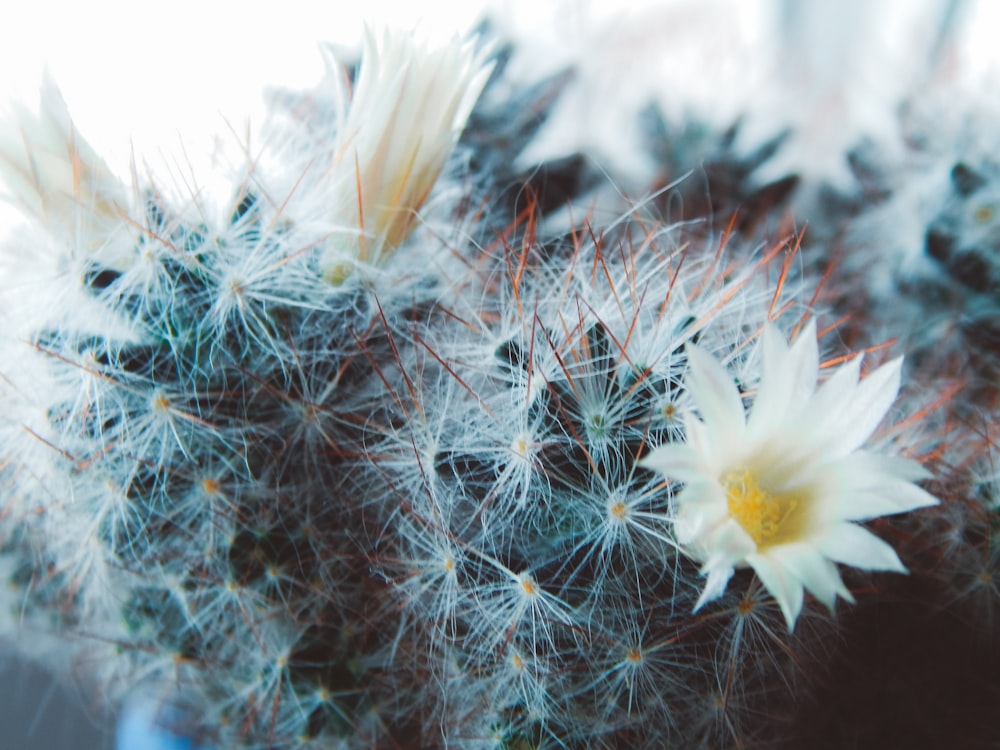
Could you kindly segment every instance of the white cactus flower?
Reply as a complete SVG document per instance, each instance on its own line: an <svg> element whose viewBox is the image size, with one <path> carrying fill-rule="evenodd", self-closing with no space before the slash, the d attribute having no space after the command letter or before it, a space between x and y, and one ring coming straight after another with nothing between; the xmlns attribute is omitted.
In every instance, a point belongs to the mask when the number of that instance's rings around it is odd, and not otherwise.
<svg viewBox="0 0 1000 750"><path fill-rule="evenodd" d="M385 30L380 40L367 28L361 66L349 110L339 130L335 172L338 188L334 209L335 220L342 226L359 229L355 259L363 263L378 263L390 255L408 236L416 223L417 213L430 193L493 67L469 44L457 40L434 50L418 43L410 33ZM326 264L325 276L335 283L351 271L342 257Z"/></svg>
<svg viewBox="0 0 1000 750"><path fill-rule="evenodd" d="M92 259L107 266L120 269L129 266L131 242L121 243L116 240L125 224L121 221L128 201L125 186L75 128L65 103L53 81L46 76L41 89L41 108L37 115L18 105L0 121L0 180L7 188L6 198L27 215L36 219L55 239L67 245L72 256Z"/></svg>
<svg viewBox="0 0 1000 750"><path fill-rule="evenodd" d="M789 348L773 325L766 326L762 338L762 377L749 419L735 383L720 363L698 347L688 347L690 367L685 383L700 412L701 420L688 415L685 421L686 442L656 447L641 464L686 485L676 498L674 524L677 541L685 552L700 562L707 581L697 607L721 595L736 567L751 566L781 608L791 631L803 604L803 589L807 589L832 611L837 595L853 600L837 571L836 562L866 569L906 572L893 548L854 522L935 504L938 500L912 483L929 475L916 461L861 450L894 401L899 390L901 358L883 365L859 382L861 356L845 363L817 389L819 359L814 320Z"/></svg>

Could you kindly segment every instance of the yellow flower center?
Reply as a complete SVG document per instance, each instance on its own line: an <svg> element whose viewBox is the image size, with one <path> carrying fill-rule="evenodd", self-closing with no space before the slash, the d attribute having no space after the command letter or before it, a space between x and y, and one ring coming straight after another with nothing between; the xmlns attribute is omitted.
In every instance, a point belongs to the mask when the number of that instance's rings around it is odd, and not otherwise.
<svg viewBox="0 0 1000 750"><path fill-rule="evenodd" d="M355 269L355 265L348 261L339 261L326 268L324 272L324 279L331 284L337 286L341 285L351 276Z"/></svg>
<svg viewBox="0 0 1000 750"><path fill-rule="evenodd" d="M756 472L743 469L731 473L722 479L726 494L729 513L751 537L759 550L795 540L801 536L806 518L807 497L800 493L772 493L761 487Z"/></svg>
<svg viewBox="0 0 1000 750"><path fill-rule="evenodd" d="M534 582L529 578L522 578L521 582L521 586L523 590L527 595L532 596L537 593L537 588Z"/></svg>

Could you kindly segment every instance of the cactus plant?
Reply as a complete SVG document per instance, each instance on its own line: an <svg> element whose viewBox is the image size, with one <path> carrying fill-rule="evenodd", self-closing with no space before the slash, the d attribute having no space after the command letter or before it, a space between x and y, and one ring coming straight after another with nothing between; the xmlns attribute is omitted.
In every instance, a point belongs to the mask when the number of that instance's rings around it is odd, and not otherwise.
<svg viewBox="0 0 1000 750"><path fill-rule="evenodd" d="M996 607L996 467L987 460L995 429L971 430L971 408L995 416L995 388L984 378L963 409L939 397L948 369L926 369L928 340L899 332L893 294L919 306L905 282L865 288L883 304L850 321L840 318L858 266L829 267L829 253L785 226L799 176L760 182L754 172L783 147L782 128L745 154L734 146L738 125L722 131L654 116L649 156L659 176L645 197L632 197L583 154L523 167L524 151L573 72L512 81L509 45L459 40L436 47L399 32L369 33L357 70L330 59L326 78L313 92L277 95L265 143L222 196L198 193L181 202L164 185L118 178L76 129L53 83L44 83L40 115L18 107L0 130L0 179L28 223L0 245L0 478L0 565L9 584L0 629L58 672L70 665L107 711L121 713L121 744L153 725L162 736L204 748L776 746L801 740L803 707L821 699L850 643L852 615L861 619L907 568L989 617ZM927 230L927 259L950 300L996 296L986 274L967 272L993 217L967 208L992 185L988 163L951 169L952 190ZM844 218L870 228L886 205L845 202L818 216L826 239ZM708 205L682 175L706 159ZM890 360L884 342L902 337Z"/></svg>

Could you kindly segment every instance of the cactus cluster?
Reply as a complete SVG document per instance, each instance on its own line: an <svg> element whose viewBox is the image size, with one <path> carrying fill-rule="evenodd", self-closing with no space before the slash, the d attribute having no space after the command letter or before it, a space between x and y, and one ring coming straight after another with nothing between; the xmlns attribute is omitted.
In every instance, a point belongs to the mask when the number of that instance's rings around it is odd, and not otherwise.
<svg viewBox="0 0 1000 750"><path fill-rule="evenodd" d="M114 175L76 129L53 83L44 84L40 115L17 108L0 128L0 179L28 222L0 245L0 564L7 582L0 632L58 673L72 672L109 713L140 702L149 721L204 748L477 747L826 747L807 717L835 705L852 658L872 642L864 620L894 596L937 613L958 602L986 650L1000 598L1000 480L995 462L998 311L996 160L911 134L918 125L901 109L899 160L883 163L862 145L850 153L857 186L819 186L805 235L790 223L801 175L757 176L786 140L782 129L747 147L739 126L673 120L655 107L641 114L656 180L632 195L628 180L580 153L527 164L525 153L573 74L522 80L506 69L515 47L479 40L432 47L401 33L369 34L357 69L334 62L316 91L278 94L263 147L234 179L231 194L175 197L164 186ZM921 231L892 234L899 216Z"/></svg>

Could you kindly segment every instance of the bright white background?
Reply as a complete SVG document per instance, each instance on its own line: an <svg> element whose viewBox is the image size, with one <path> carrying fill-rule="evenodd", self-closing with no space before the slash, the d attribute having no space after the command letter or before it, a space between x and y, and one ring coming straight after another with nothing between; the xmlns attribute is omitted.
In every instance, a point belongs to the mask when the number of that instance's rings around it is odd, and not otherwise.
<svg viewBox="0 0 1000 750"><path fill-rule="evenodd" d="M984 71L996 62L1000 25L1000 2L993 0L775 0L480 0L473 2L434 0L283 0L175 0L171 2L136 0L20 0L8 3L0 17L0 117L13 98L35 109L41 72L48 67L63 93L78 128L117 173L127 175L132 155L178 154L182 143L187 156L200 165L213 150L213 138L231 128L242 134L248 124L261 120L261 89L267 85L307 88L317 83L323 70L318 45L323 40L357 49L364 21L419 28L425 36L447 37L468 29L488 7L504 24L533 39L540 55L567 53L579 60L606 58L624 18L643 19L622 33L634 34L643 23L657 35L639 44L640 65L626 58L635 46L621 45L614 60L629 77L640 67L654 71L673 56L686 66L722 64L739 59L732 34L745 36L749 44L768 44L767 38L790 49L784 76L804 65L808 73L825 81L836 77L868 87L879 73L887 82L905 75L907 56L920 56L949 7L958 8L961 28L959 54L964 70ZM773 19L790 8L801 18L793 39L777 38ZM687 21L703 34L694 45L699 61L688 48L678 49ZM657 16L650 10L659 7L683 9ZM878 60L879 66L855 72L865 61ZM692 70L680 80L698 81L698 70ZM705 8L724 9L713 18Z"/></svg>
<svg viewBox="0 0 1000 750"><path fill-rule="evenodd" d="M0 116L6 114L13 99L37 111L39 83L46 68L58 84L78 129L117 173L127 178L133 153L154 163L163 154L173 161L189 157L200 169L214 149L213 138L231 128L240 133L261 119L263 87L280 86L303 89L316 85L324 70L318 46L323 41L344 45L346 50L358 50L364 21L420 28L429 38L452 35L468 28L482 10L476 3L399 2L390 0L262 1L171 0L163 3L140 0L21 0L4 4L0 17ZM0 233L13 216L6 206L0 206Z"/></svg>
<svg viewBox="0 0 1000 750"><path fill-rule="evenodd" d="M554 27L554 18L568 31L590 7L608 8L611 0L479 0L472 2L432 0L282 0L174 0L165 3L142 0L37 0L6 3L0 18L0 112L14 99L36 108L38 86L46 67L60 86L78 128L116 170L128 166L132 148L138 153L177 147L179 134L192 156L210 133L225 130L225 121L242 130L248 117L259 117L264 86L307 88L317 83L324 69L318 46L326 41L357 52L365 23L417 29L425 38L442 40L468 31L489 8L495 17L510 25ZM629 3L630 13L655 2Z"/></svg>

